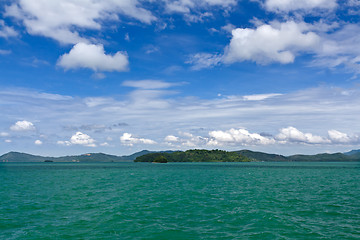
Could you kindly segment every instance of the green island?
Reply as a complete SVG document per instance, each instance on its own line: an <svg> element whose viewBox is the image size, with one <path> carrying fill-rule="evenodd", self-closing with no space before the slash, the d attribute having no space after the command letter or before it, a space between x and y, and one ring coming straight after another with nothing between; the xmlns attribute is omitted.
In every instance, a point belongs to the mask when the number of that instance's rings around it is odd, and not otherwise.
<svg viewBox="0 0 360 240"><path fill-rule="evenodd" d="M235 152L229 152L221 150L203 150L196 149L192 150L171 152L163 152L151 153L138 157L133 161L138 162L159 162L160 158L162 161L160 162L248 162L252 160L245 156L239 154Z"/></svg>

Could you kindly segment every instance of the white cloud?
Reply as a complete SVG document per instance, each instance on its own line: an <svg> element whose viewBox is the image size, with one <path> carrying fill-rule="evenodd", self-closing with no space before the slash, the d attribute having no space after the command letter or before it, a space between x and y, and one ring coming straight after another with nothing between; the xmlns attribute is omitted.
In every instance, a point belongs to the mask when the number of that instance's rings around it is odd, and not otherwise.
<svg viewBox="0 0 360 240"><path fill-rule="evenodd" d="M35 126L30 122L25 120L23 121L18 121L13 125L10 127L10 130L15 131L31 131L35 130Z"/></svg>
<svg viewBox="0 0 360 240"><path fill-rule="evenodd" d="M99 44L100 45L81 43L77 43L71 50L68 54L65 54L60 57L57 64L58 65L66 69L88 68L94 71L126 71L128 68L128 58L127 54L122 52L118 52L113 55L109 55L105 54L103 45Z"/></svg>
<svg viewBox="0 0 360 240"><path fill-rule="evenodd" d="M124 86L137 88L144 89L161 89L168 88L179 84L171 83L167 82L158 80L140 80L138 81L125 81L121 84Z"/></svg>
<svg viewBox="0 0 360 240"><path fill-rule="evenodd" d="M237 0L205 0L201 1L193 0L164 0L166 4L166 7L167 11L172 12L185 13L189 13L193 10L195 10L201 8L206 8L215 6L223 8L227 8L236 4Z"/></svg>
<svg viewBox="0 0 360 240"><path fill-rule="evenodd" d="M140 138L133 137L132 134L128 133L124 133L120 138L121 143L124 145L129 146L133 146L135 144L156 144L156 142L150 139Z"/></svg>
<svg viewBox="0 0 360 240"><path fill-rule="evenodd" d="M316 57L313 61L312 65L326 67L334 68L340 66L344 66L348 69L358 74L360 73L360 27L355 24L347 24L338 28L328 33L321 33L322 40L320 48L316 51L317 53Z"/></svg>
<svg viewBox="0 0 360 240"><path fill-rule="evenodd" d="M107 129L99 131L95 128L88 133L94 139L104 139L98 145L104 141L116 145L110 139L118 139L125 132L134 133L130 137L136 139L140 136L149 136L153 141L157 141L156 150L166 150L169 146L163 138L175 132L174 136L179 138L179 142L173 142L171 146L183 149L197 147L213 147L209 143L212 139L208 132L220 130L225 133L230 129L254 129L248 134L257 134L263 137L276 140L276 143L268 145L254 142L248 145L253 149L290 154L302 152L321 152L330 148L336 151L346 151L351 145L355 150L360 145L355 140L360 128L360 89L356 88L347 89L323 86L283 94L272 98L266 98L260 101L245 101L243 95L239 95L204 98L188 96L184 97L168 95L161 95L157 90L151 94L146 92L146 97L136 89L137 94L108 97L86 98L40 93L33 90L5 89L0 89L0 101L3 105L0 126L7 126L9 122L19 119L32 119L36 116L37 121L41 122L41 134L46 134L48 144L60 140L59 144L72 145L68 136L70 131L87 133L87 128L80 128L64 130L64 126L111 126L116 123L122 122L127 124L116 131ZM293 126L300 130L304 129L313 136L319 136L323 139L328 140L318 144L307 144L303 142L276 138L279 130L288 126ZM330 137L327 132L333 128L346 134L352 140L347 143L336 142L334 136ZM235 150L244 144L220 141L224 149L231 148ZM123 153L133 153L126 146L120 145L118 150ZM16 143L25 145L29 143L27 138L17 138ZM190 132L193 134L175 134L179 132ZM62 155L60 148L56 154ZM283 141L287 144L278 144ZM6 128L0 131L6 132ZM15 132L9 132L11 136ZM6 136L2 139L11 138Z"/></svg>
<svg viewBox="0 0 360 240"><path fill-rule="evenodd" d="M232 129L225 131L211 131L209 132L210 140L208 143L209 145L214 146L232 145L236 144L245 145L261 145L274 144L275 140L274 139L262 136L260 134L254 133L250 133L248 130L244 129L236 129L232 128Z"/></svg>
<svg viewBox="0 0 360 240"><path fill-rule="evenodd" d="M181 146L186 147L190 147L192 148L201 146L205 146L209 140L207 137L197 136L187 132L180 132L180 133L183 137L184 138L180 140Z"/></svg>
<svg viewBox="0 0 360 240"><path fill-rule="evenodd" d="M0 55L6 55L11 54L11 50L6 50L0 49Z"/></svg>
<svg viewBox="0 0 360 240"><path fill-rule="evenodd" d="M93 139L88 135L81 132L75 132L77 133L73 135L70 140L70 143L73 144L81 145L91 147L96 147L95 140Z"/></svg>
<svg viewBox="0 0 360 240"><path fill-rule="evenodd" d="M214 17L212 12L214 9L221 10L226 12L230 9L237 4L237 0L201 0L203 1L195 0L163 0L165 3L165 8L166 12L170 13L174 13L183 14L184 20L188 22L202 22L208 18L212 18Z"/></svg>
<svg viewBox="0 0 360 240"><path fill-rule="evenodd" d="M168 142L178 142L179 140L179 138L175 136L171 135L167 135L169 136L166 136L164 140Z"/></svg>
<svg viewBox="0 0 360 240"><path fill-rule="evenodd" d="M11 143L13 141L9 139L7 139L3 142L7 143Z"/></svg>
<svg viewBox="0 0 360 240"><path fill-rule="evenodd" d="M355 6L360 6L360 0L348 0L347 3L348 6L357 7Z"/></svg>
<svg viewBox="0 0 360 240"><path fill-rule="evenodd" d="M264 6L265 4L266 9L270 11L282 11L287 12L297 10L311 10L316 8L319 9L327 9L331 10L335 8L336 8L337 4L336 5L336 0L266 0Z"/></svg>
<svg viewBox="0 0 360 240"><path fill-rule="evenodd" d="M270 25L266 24L259 26L255 29L245 28L238 28L232 31L233 36L230 43L225 52L224 59L224 63L231 63L239 61L253 61L260 64L266 64L274 62L285 64L293 62L297 53L301 51L308 51L313 52L318 45L320 40L319 36L313 32L309 32L307 24L303 23L298 23L291 21L282 23L274 22Z"/></svg>
<svg viewBox="0 0 360 240"><path fill-rule="evenodd" d="M219 64L222 60L223 56L219 54L200 53L196 53L198 54L191 55L187 61L185 63L193 65L192 68L194 70L200 70L206 68L210 68L215 66Z"/></svg>
<svg viewBox="0 0 360 240"><path fill-rule="evenodd" d="M188 132L179 132L180 136L182 137L178 137L173 135L169 135L164 138L165 143L170 146L175 147L179 149L188 148L202 147L206 146L207 142L209 141L208 137L198 136L192 134Z"/></svg>
<svg viewBox="0 0 360 240"><path fill-rule="evenodd" d="M9 136L9 133L5 132L0 132L0 137L5 137Z"/></svg>
<svg viewBox="0 0 360 240"><path fill-rule="evenodd" d="M279 96L283 95L282 94L278 94L275 93L271 94L259 94L249 95L243 96L243 99L249 101L259 101L274 97Z"/></svg>
<svg viewBox="0 0 360 240"><path fill-rule="evenodd" d="M19 34L14 30L14 28L7 26L4 21L0 19L0 37L7 38L11 37L15 37Z"/></svg>
<svg viewBox="0 0 360 240"><path fill-rule="evenodd" d="M317 136L310 133L304 133L293 127L288 127L286 128L282 128L279 133L276 137L276 139L282 142L287 143L295 142L299 143L316 144L330 143L330 141L320 136Z"/></svg>
<svg viewBox="0 0 360 240"><path fill-rule="evenodd" d="M80 1L74 0L35 0L20 0L6 8L6 16L11 16L23 21L28 33L52 38L62 43L77 43L87 41L81 37L78 31L85 29L101 29L101 25L104 20L118 21L119 16L124 15L138 20L144 23L148 24L157 19L149 11L141 7L139 1L135 0L116 0L118 1L84 0Z"/></svg>
<svg viewBox="0 0 360 240"><path fill-rule="evenodd" d="M124 39L129 42L130 42L130 38L129 33L126 33Z"/></svg>
<svg viewBox="0 0 360 240"><path fill-rule="evenodd" d="M40 140L36 140L34 143L36 144L34 145L42 145L44 143Z"/></svg>
<svg viewBox="0 0 360 240"><path fill-rule="evenodd" d="M348 134L340 132L341 131L333 130L329 130L328 132L329 138L331 141L331 142L340 144L357 143L360 141L360 136L355 135L350 137Z"/></svg>
<svg viewBox="0 0 360 240"><path fill-rule="evenodd" d="M57 141L57 144L67 146L76 145L80 145L90 147L94 147L98 146L95 143L96 141L88 135L81 132L76 132L75 134L71 136L70 141Z"/></svg>
<svg viewBox="0 0 360 240"><path fill-rule="evenodd" d="M229 33L232 33L232 30L236 29L236 26L232 24L228 23L230 24L224 25L226 26L221 27L221 29Z"/></svg>
<svg viewBox="0 0 360 240"><path fill-rule="evenodd" d="M57 144L66 146L70 146L71 144L71 142L67 141L57 141Z"/></svg>

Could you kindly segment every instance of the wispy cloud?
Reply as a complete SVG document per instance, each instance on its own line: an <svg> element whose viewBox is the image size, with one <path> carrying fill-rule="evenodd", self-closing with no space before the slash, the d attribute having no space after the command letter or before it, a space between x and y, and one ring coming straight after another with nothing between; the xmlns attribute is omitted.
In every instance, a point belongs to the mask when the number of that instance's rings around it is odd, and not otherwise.
<svg viewBox="0 0 360 240"><path fill-rule="evenodd" d="M316 9L325 9L332 10L337 7L337 5L336 0L304 0L300 1L296 0L265 0L264 5L267 10L272 11L280 11L287 12L299 10L310 11L312 11Z"/></svg>
<svg viewBox="0 0 360 240"><path fill-rule="evenodd" d="M4 21L0 19L0 37L5 38L14 37L18 36L18 32L12 27L7 26Z"/></svg>
<svg viewBox="0 0 360 240"><path fill-rule="evenodd" d="M167 89L160 89L150 90L137 88L121 98L84 98L55 95L28 90L24 94L16 90L9 90L0 95L0 100L5 107L0 122L2 126L15 126L18 119L35 119L37 132L33 131L28 137L33 142L39 138L41 134L47 136L47 146L57 143L74 147L79 146L97 146L112 139L116 139L107 147L122 145L143 148L149 143L157 142L157 144L148 144L157 149L161 148L166 149L170 144L175 148L213 147L218 146L226 148L249 146L268 146L293 144L312 145L356 145L359 141L360 124L357 120L360 116L360 89L346 89L327 87L319 87L278 95L266 94L250 96L231 96L217 97L213 99L204 99L193 97L179 97L175 95L163 95ZM68 135L69 131L76 131L82 133L91 131L91 137L86 134L76 134L72 137ZM10 144L27 140L10 136L3 136L14 141ZM115 131L108 128L119 123L127 123L127 126L114 127ZM78 126L71 129L64 131L64 126ZM196 128L203 128L200 132L190 132ZM162 87L166 84L161 84L157 87ZM0 130L6 132L9 128ZM10 109L17 109L16 113Z"/></svg>

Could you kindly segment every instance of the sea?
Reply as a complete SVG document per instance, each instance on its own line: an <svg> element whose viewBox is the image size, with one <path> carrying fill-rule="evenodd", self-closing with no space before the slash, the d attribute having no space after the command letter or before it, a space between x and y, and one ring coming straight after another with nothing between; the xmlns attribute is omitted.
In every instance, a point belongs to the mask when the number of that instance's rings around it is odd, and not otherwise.
<svg viewBox="0 0 360 240"><path fill-rule="evenodd" d="M21 239L21 240L64 239L162 239L170 240L179 239L326 239L360 239L360 163L296 163L292 162L280 163L269 162L247 163L169 163L165 164L135 163L0 163L0 240Z"/></svg>

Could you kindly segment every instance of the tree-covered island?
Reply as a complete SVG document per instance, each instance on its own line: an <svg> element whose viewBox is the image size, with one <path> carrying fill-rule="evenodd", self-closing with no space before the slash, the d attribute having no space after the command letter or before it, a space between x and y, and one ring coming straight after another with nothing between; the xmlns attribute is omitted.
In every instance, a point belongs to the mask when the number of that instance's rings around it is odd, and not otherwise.
<svg viewBox="0 0 360 240"><path fill-rule="evenodd" d="M229 152L221 150L202 150L194 149L196 150L179 151L168 153L170 152L164 152L150 153L136 158L134 162L157 162L161 159L168 162L248 162L252 160L247 157L239 154L235 152Z"/></svg>

